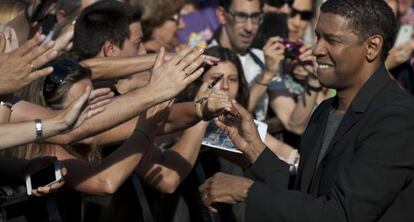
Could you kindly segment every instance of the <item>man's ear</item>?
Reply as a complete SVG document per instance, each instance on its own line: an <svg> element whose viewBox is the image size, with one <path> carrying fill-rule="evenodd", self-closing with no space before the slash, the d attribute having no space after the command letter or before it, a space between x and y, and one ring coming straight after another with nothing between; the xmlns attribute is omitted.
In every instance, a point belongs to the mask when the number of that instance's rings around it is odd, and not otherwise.
<svg viewBox="0 0 414 222"><path fill-rule="evenodd" d="M384 41L383 37L379 35L374 35L370 37L369 37L367 41L366 51L367 51L366 55L366 59L370 62L371 62L375 60L379 57L380 57L383 49Z"/></svg>
<svg viewBox="0 0 414 222"><path fill-rule="evenodd" d="M115 56L118 54L119 50L119 49L115 44L108 40L106 40L102 47L102 51L104 56L106 57Z"/></svg>
<svg viewBox="0 0 414 222"><path fill-rule="evenodd" d="M223 7L219 6L218 8L217 6L216 13L216 14L221 25L224 25L226 23L225 14L225 9Z"/></svg>

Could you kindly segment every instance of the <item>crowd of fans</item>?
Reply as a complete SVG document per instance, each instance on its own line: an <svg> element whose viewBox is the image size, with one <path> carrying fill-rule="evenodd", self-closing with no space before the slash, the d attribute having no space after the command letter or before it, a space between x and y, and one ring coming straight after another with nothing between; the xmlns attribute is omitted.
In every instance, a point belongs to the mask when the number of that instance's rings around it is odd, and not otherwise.
<svg viewBox="0 0 414 222"><path fill-rule="evenodd" d="M206 131L211 127L226 128L215 122L215 118L234 111L234 101L250 112L254 119L268 124L263 142L278 158L287 164L293 182L301 160L300 148L301 138L316 107L324 100L334 96L337 91L322 86L317 77L317 64L312 51L315 43L314 28L322 1L317 0L49 0L1 0L0 5L0 185L0 221L227 221L243 221L246 209L243 203L233 205L217 204L212 212L205 206L199 188L207 179L220 172L242 177L252 161L242 153L214 148L204 145ZM391 49L385 64L399 84L410 93L414 93L413 62L414 38ZM26 177L53 162L60 162L63 179L38 187L32 187L30 197L26 193ZM405 24L414 25L413 0L384 0L392 9L400 25ZM56 210L50 207L51 198Z"/></svg>

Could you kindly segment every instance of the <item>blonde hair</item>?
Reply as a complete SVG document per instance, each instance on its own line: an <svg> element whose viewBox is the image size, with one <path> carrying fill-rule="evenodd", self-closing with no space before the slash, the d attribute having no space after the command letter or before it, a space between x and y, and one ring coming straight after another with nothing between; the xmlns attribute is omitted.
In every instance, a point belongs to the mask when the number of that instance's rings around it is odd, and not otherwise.
<svg viewBox="0 0 414 222"><path fill-rule="evenodd" d="M46 77L40 79L33 82L28 86L24 88L19 92L19 96L24 100L39 105L56 109L60 109L64 100L67 96L67 94L71 87L77 82L83 79L90 77L90 72L86 73L78 70L72 70L62 81L57 89L47 98L44 97L43 91ZM2 153L8 156L12 156L17 158L30 159L41 156L51 155L55 155L53 145L32 143L7 150ZM68 145L62 146L66 151L80 159L84 159L92 163L97 163L101 160L101 156L96 144L92 144L87 148L82 145Z"/></svg>
<svg viewBox="0 0 414 222"><path fill-rule="evenodd" d="M0 3L0 23L6 23L13 19L17 16L19 12L26 9L27 5L28 4L24 1L18 0L2 0Z"/></svg>

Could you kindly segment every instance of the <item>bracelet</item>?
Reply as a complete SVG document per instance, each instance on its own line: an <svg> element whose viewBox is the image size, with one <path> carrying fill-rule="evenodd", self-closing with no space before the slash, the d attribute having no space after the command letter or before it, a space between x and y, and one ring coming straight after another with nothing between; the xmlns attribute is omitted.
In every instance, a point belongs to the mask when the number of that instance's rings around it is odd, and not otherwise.
<svg viewBox="0 0 414 222"><path fill-rule="evenodd" d="M41 119L35 119L35 123L36 137L36 142L38 143L42 143L43 141L43 127Z"/></svg>
<svg viewBox="0 0 414 222"><path fill-rule="evenodd" d="M198 118L199 117L201 119L203 119L203 113L201 108L202 104L207 98L206 97L202 97L200 98L194 102L196 114Z"/></svg>
<svg viewBox="0 0 414 222"><path fill-rule="evenodd" d="M3 106L9 109L11 110L9 111L13 111L13 104L8 102L0 101L0 106Z"/></svg>
<svg viewBox="0 0 414 222"><path fill-rule="evenodd" d="M133 131L138 132L140 132L147 138L148 142L152 143L153 139L152 136L151 136L144 130L140 128L137 128Z"/></svg>
<svg viewBox="0 0 414 222"><path fill-rule="evenodd" d="M261 85L266 87L270 84L268 83L266 84L261 82L258 80L254 81L257 83L255 84Z"/></svg>

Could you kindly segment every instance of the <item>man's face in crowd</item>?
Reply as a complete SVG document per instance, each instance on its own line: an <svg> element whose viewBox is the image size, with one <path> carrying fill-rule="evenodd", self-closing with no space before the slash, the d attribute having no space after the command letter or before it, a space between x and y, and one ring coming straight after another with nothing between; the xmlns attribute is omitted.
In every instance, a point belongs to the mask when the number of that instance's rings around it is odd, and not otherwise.
<svg viewBox="0 0 414 222"><path fill-rule="evenodd" d="M223 25L224 29L228 36L232 49L237 52L242 52L249 48L253 41L256 35L261 22L257 19L259 15L261 16L260 4L259 0L233 0L231 5L228 10L229 11L224 11L224 17L221 21ZM255 16L255 18L249 18L244 21L242 21L245 16Z"/></svg>
<svg viewBox="0 0 414 222"><path fill-rule="evenodd" d="M146 54L146 52L143 46L142 41L142 36L143 36L141 23L139 22L134 22L129 25L130 32L130 36L124 42L122 47L119 51L119 54L116 56L134 56Z"/></svg>
<svg viewBox="0 0 414 222"><path fill-rule="evenodd" d="M313 54L317 57L318 67L317 72L319 81L323 86L340 90L347 89L351 89L359 82L358 78L362 76L361 74L365 56L365 43L359 40L358 36L352 28L347 19L339 15L331 13L321 13L315 31L317 38L317 42L313 50Z"/></svg>

